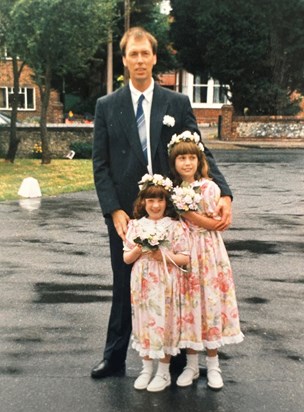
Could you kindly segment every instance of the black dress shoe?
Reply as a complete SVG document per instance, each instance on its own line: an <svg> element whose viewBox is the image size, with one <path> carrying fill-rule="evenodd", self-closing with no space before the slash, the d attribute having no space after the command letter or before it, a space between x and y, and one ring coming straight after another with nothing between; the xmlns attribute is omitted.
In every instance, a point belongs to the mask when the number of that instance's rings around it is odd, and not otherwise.
<svg viewBox="0 0 304 412"><path fill-rule="evenodd" d="M115 375L120 373L124 373L125 371L125 363L119 364L112 364L109 360L105 359L102 360L102 361L95 366L94 367L91 372L91 377L94 379L98 379L106 377Z"/></svg>

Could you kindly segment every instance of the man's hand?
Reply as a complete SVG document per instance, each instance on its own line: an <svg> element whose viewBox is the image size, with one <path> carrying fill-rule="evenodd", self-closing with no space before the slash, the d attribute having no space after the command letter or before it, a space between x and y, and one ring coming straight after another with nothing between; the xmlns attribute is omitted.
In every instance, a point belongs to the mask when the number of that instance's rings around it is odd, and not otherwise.
<svg viewBox="0 0 304 412"><path fill-rule="evenodd" d="M127 226L130 219L130 217L122 210L116 210L110 215L112 215L113 223L116 230L118 234L124 242L127 231Z"/></svg>
<svg viewBox="0 0 304 412"><path fill-rule="evenodd" d="M231 205L232 201L230 196L225 196L221 197L216 208L214 215L215 216L217 215L221 217L221 220L220 220L216 230L223 231L225 230L231 225L232 221L232 207Z"/></svg>

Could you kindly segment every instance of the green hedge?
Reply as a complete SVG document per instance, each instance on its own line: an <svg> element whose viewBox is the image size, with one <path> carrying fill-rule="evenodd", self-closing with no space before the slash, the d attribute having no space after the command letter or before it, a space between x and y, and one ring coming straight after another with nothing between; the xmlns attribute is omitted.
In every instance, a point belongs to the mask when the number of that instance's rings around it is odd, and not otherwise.
<svg viewBox="0 0 304 412"><path fill-rule="evenodd" d="M76 153L75 154L74 158L83 159L91 159L92 157L92 145L89 143L84 142L80 142L78 141L79 142L74 142L70 144L70 149L74 151Z"/></svg>

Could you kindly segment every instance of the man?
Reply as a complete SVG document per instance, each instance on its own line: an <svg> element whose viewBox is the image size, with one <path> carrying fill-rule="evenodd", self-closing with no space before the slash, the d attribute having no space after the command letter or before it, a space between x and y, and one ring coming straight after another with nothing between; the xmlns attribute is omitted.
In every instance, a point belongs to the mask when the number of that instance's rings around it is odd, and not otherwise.
<svg viewBox="0 0 304 412"><path fill-rule="evenodd" d="M108 230L113 274L113 297L103 360L92 369L91 376L96 379L112 375L125 370L125 363L131 330L130 278L131 266L123 263L123 246L128 222L132 216L133 203L138 193L138 182L145 173L157 173L165 175L169 173L167 145L174 133L178 134L186 130L200 133L187 96L163 88L153 81L152 70L157 61L157 40L142 28L134 27L125 33L120 44L124 66L128 69L130 77L129 84L109 95L99 98L96 105L93 151L94 180L98 197ZM219 203L219 212L222 217L218 230L225 230L231 224L231 192L224 178L218 169L210 152L206 147L205 152L209 162L212 176L221 189L222 197ZM142 129L144 129L144 140L142 143Z"/></svg>

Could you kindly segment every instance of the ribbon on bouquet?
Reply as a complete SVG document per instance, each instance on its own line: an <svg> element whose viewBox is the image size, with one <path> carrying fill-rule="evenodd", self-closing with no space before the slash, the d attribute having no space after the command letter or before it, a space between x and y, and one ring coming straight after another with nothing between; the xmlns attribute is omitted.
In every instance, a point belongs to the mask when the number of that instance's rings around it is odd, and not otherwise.
<svg viewBox="0 0 304 412"><path fill-rule="evenodd" d="M161 253L165 269L165 274L169 276L167 264L166 258L168 258L170 261L172 263L179 269L183 272L186 273L188 272L188 270L181 267L176 264L170 256L166 254L164 249L161 247L159 247L159 249Z"/></svg>
<svg viewBox="0 0 304 412"><path fill-rule="evenodd" d="M188 270L181 267L176 264L169 255L167 255L165 251L162 247L158 247L161 252L165 269L166 274L169 275L168 270L166 259L166 257L169 259L171 263L172 263L179 269L183 272L187 274ZM190 242L190 240L188 228L186 224L182 218L180 217L179 221L180 221L184 230L186 237L187 235L188 242Z"/></svg>

